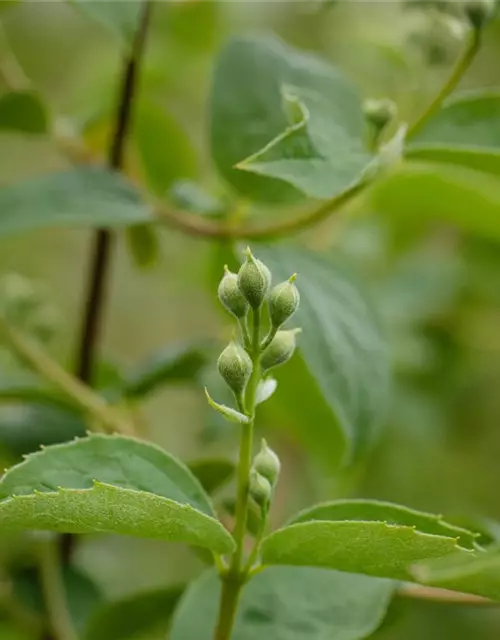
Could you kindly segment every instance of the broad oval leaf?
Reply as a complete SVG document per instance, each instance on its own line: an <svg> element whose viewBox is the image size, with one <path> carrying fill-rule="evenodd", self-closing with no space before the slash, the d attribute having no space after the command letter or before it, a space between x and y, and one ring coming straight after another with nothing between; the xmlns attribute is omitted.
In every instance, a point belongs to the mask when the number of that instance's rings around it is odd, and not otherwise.
<svg viewBox="0 0 500 640"><path fill-rule="evenodd" d="M83 167L61 172L44 175L7 186L0 189L0 236L43 228L58 226L83 228L99 226L122 227L152 220L151 213L131 184L118 175L104 168L94 167Z"/></svg>
<svg viewBox="0 0 500 640"><path fill-rule="evenodd" d="M500 238L500 187L498 179L490 175L458 166L430 163L407 163L385 179L375 183L369 194L371 205L376 212L396 220L400 217L406 225L413 224L419 225L432 223L438 221L445 221L456 225L460 228L483 237L496 239Z"/></svg>
<svg viewBox="0 0 500 640"><path fill-rule="evenodd" d="M232 640L254 640L258 638L277 640L315 640L335 638L335 640L358 640L366 637L376 630L384 617L395 586L391 581L311 568L273 567L264 570L245 585L238 609ZM174 640L212 640L217 616L220 587L218 578L212 571L205 574L190 586L175 613L170 638Z"/></svg>
<svg viewBox="0 0 500 640"><path fill-rule="evenodd" d="M132 44L138 28L141 10L144 0L129 0L125 2L99 2L84 0L69 0L84 13L101 24L113 34L125 47L129 48Z"/></svg>
<svg viewBox="0 0 500 640"><path fill-rule="evenodd" d="M151 631L158 631L165 635L174 610L184 589L184 586L172 586L172 587L137 593L120 600L109 602L97 610L90 619L83 635L84 640L131 640L140 634Z"/></svg>
<svg viewBox="0 0 500 640"><path fill-rule="evenodd" d="M446 558L423 563L416 565L412 568L412 573L415 579L422 583L430 586L470 593L500 601L500 553L497 546L486 552L475 556L454 555Z"/></svg>
<svg viewBox="0 0 500 640"><path fill-rule="evenodd" d="M446 536L456 538L462 547L473 549L477 534L444 521L441 516L419 511L400 505L381 501L357 499L345 499L316 505L299 513L290 520L288 524L294 524L311 521L374 521L397 525L402 525L416 528L419 532L435 535Z"/></svg>
<svg viewBox="0 0 500 640"><path fill-rule="evenodd" d="M474 553L458 546L456 538L434 535L421 532L412 527L373 521L311 521L290 526L279 530L264 539L262 546L262 560L264 564L277 565L314 566L401 580L413 580L410 569L415 563L428 559L448 556L457 553L465 555Z"/></svg>
<svg viewBox="0 0 500 640"><path fill-rule="evenodd" d="M0 500L0 530L6 532L30 529L82 534L89 533L110 533L185 543L223 553L232 552L235 541L218 521L187 504L183 504L145 491L127 489L102 483L95 482L92 489L63 489L47 492L38 491Z"/></svg>
<svg viewBox="0 0 500 640"><path fill-rule="evenodd" d="M211 95L211 135L212 155L221 174L242 194L261 201L280 202L297 199L300 192L312 197L327 198L334 196L357 181L371 160L364 147L364 120L360 99L353 86L325 61L309 53L297 51L275 37L245 37L232 39L221 52L217 60Z"/></svg>
<svg viewBox="0 0 500 640"><path fill-rule="evenodd" d="M106 436L94 434L78 440L45 448L41 451L28 455L24 461L8 470L0 481L0 500L13 496L29 495L35 492L55 492L59 489L92 489L96 481L117 487L147 492L193 507L209 515L213 514L210 502L198 481L184 464L153 444L117 435Z"/></svg>
<svg viewBox="0 0 500 640"><path fill-rule="evenodd" d="M0 97L0 131L13 131L31 134L42 134L46 132L48 128L48 118L46 110L42 102L36 93L29 91L6 93Z"/></svg>
<svg viewBox="0 0 500 640"><path fill-rule="evenodd" d="M389 361L388 348L375 313L369 301L353 278L342 268L310 252L287 247L260 247L257 254L271 270L275 282L285 281L293 273L298 272L297 284L301 294L300 307L293 321L303 329L297 344L306 367L301 365L296 355L286 367L291 373L277 373L281 392L275 396L283 405L283 409L294 406L296 429L315 446L331 465L351 461L368 448L373 441L386 411L389 393ZM319 420L312 419L310 414L304 412L304 392L314 385L323 397L326 406ZM289 393L290 384L298 384L299 388ZM310 375L314 381L305 380Z"/></svg>

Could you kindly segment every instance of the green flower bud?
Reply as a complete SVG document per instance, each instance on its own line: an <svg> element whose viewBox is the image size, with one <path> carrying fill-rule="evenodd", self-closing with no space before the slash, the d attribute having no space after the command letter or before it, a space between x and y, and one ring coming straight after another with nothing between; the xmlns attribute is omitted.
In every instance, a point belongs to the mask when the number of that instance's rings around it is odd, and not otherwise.
<svg viewBox="0 0 500 640"><path fill-rule="evenodd" d="M236 395L241 395L244 391L252 372L252 361L244 349L238 343L233 340L223 351L219 357L217 363L219 372L227 384Z"/></svg>
<svg viewBox="0 0 500 640"><path fill-rule="evenodd" d="M263 370L267 370L285 363L291 358L295 350L296 344L296 336L302 329L293 329L291 330L278 331L270 344L264 351L261 357L261 365Z"/></svg>
<svg viewBox="0 0 500 640"><path fill-rule="evenodd" d="M397 108L394 102L389 99L367 99L364 104L363 107L366 120L378 131L382 131L396 116Z"/></svg>
<svg viewBox="0 0 500 640"><path fill-rule="evenodd" d="M299 305L300 299L300 295L298 290L294 283L297 274L294 274L286 281L275 286L270 292L268 302L269 308L269 312L271 323L274 328L278 328L295 313Z"/></svg>
<svg viewBox="0 0 500 640"><path fill-rule="evenodd" d="M477 30L482 29L485 25L493 16L496 8L496 4L495 0L470 0L464 4L464 9L465 13L472 27Z"/></svg>
<svg viewBox="0 0 500 640"><path fill-rule="evenodd" d="M238 276L238 286L246 299L252 308L257 309L262 305L266 296L271 283L271 274L268 268L259 260L254 257L250 249L248 247L245 252L246 260L239 270Z"/></svg>
<svg viewBox="0 0 500 640"><path fill-rule="evenodd" d="M265 477L261 475L253 468L250 473L249 484L249 493L252 498L261 508L265 508L269 502L272 494L272 488L270 482Z"/></svg>
<svg viewBox="0 0 500 640"><path fill-rule="evenodd" d="M248 309L248 304L238 285L238 277L228 269L226 264L224 268L225 273L218 287L218 295L219 299L225 308L237 318L242 318L246 316Z"/></svg>
<svg viewBox="0 0 500 640"><path fill-rule="evenodd" d="M273 450L269 448L265 440L263 438L261 445L261 449L254 459L253 464L253 468L262 476L268 480L273 488L276 484L280 471L281 466L279 458Z"/></svg>

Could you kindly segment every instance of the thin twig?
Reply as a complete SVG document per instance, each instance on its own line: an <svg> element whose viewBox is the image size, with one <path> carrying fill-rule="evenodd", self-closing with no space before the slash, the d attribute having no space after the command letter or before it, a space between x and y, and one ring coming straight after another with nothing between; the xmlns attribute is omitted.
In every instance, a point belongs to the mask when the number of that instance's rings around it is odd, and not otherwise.
<svg viewBox="0 0 500 640"><path fill-rule="evenodd" d="M443 603L458 604L463 604L489 606L500 606L500 602L496 602L487 598L480 596L453 591L445 589L419 585L415 584L405 583L398 590L398 595L402 597L414 599L425 600Z"/></svg>

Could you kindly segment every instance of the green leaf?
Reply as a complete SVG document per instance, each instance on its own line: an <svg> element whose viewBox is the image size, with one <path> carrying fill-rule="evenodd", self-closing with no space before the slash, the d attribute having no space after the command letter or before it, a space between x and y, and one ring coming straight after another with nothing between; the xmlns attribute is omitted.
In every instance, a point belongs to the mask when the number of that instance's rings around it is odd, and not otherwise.
<svg viewBox="0 0 500 640"><path fill-rule="evenodd" d="M295 524L311 521L371 521L384 522L388 524L415 527L419 532L435 535L457 538L459 545L469 549L474 549L477 535L467 530L444 521L441 516L414 510L404 506L382 501L357 499L345 499L314 506L301 512L290 520L288 524Z"/></svg>
<svg viewBox="0 0 500 640"><path fill-rule="evenodd" d="M401 580L413 580L410 567L416 563L427 559L443 557L458 553L465 555L474 553L458 546L456 538L424 533L410 526L395 525L374 521L311 521L289 526L279 530L264 539L262 546L262 560L264 564L278 564L302 566L314 566Z"/></svg>
<svg viewBox="0 0 500 640"><path fill-rule="evenodd" d="M482 148L483 150L500 151L500 91L496 90L488 91L476 91L459 94L446 101L442 108L419 129L408 145L409 149L435 146L461 150Z"/></svg>
<svg viewBox="0 0 500 640"><path fill-rule="evenodd" d="M371 159L364 147L363 138L365 125L359 96L351 84L326 62L311 54L297 51L275 37L247 37L232 39L221 52L217 60L211 96L211 141L214 160L223 177L243 195L266 202L283 202L297 199L300 191L310 196L321 198L332 197L357 181Z"/></svg>
<svg viewBox="0 0 500 640"><path fill-rule="evenodd" d="M210 517L213 513L209 500L198 481L184 465L156 446L130 438L119 436L92 435L85 439L50 447L28 456L24 462L8 470L0 482L0 525L5 531L24 529L48 529L61 532L79 533L106 532L184 542L221 552L231 551L234 544L231 537L218 521Z"/></svg>
<svg viewBox="0 0 500 640"><path fill-rule="evenodd" d="M392 581L345 574L339 572L308 568L274 567L265 569L245 585L238 609L232 640L254 640L258 638L277 640L311 640L315 639L356 640L365 638L378 628L385 614L395 586ZM205 574L190 586L175 613L170 638L174 640L211 640L216 621L221 584L213 571Z"/></svg>
<svg viewBox="0 0 500 640"><path fill-rule="evenodd" d="M158 631L163 635L165 634L174 610L183 591L183 585L137 593L123 599L107 603L96 612L90 620L83 636L84 640L133 640L138 634L150 631Z"/></svg>
<svg viewBox="0 0 500 640"><path fill-rule="evenodd" d="M244 414L234 409L223 404L219 404L211 398L207 389L205 387L205 394L209 405L226 419L230 422L233 422L241 424L247 424L250 422L250 418Z"/></svg>
<svg viewBox="0 0 500 640"><path fill-rule="evenodd" d="M195 152L189 139L177 121L167 112L166 108L152 101L143 100L139 102L134 119L133 139L136 144L142 166L148 183L157 195L163 196L176 179L196 176L197 162Z"/></svg>
<svg viewBox="0 0 500 640"><path fill-rule="evenodd" d="M13 131L31 134L42 134L47 132L48 126L48 116L45 107L37 94L30 91L24 92L13 92L4 94L0 98L0 131Z"/></svg>
<svg viewBox="0 0 500 640"><path fill-rule="evenodd" d="M206 216L217 217L221 217L227 208L227 204L222 201L203 189L199 184L189 180L178 180L174 182L169 190L168 195L171 202L180 209Z"/></svg>
<svg viewBox="0 0 500 640"><path fill-rule="evenodd" d="M69 0L91 18L101 24L117 37L122 44L128 47L132 45L138 27L143 0L129 0L125 2L116 2L80 0Z"/></svg>
<svg viewBox="0 0 500 640"><path fill-rule="evenodd" d="M157 231L152 224L141 224L128 227L126 235L128 248L136 266L142 269L148 268L154 265L158 260L160 249Z"/></svg>
<svg viewBox="0 0 500 640"><path fill-rule="evenodd" d="M188 342L170 345L166 348L158 351L141 364L127 376L123 393L130 398L142 397L157 390L164 384L192 382L207 363L207 357L206 344Z"/></svg>
<svg viewBox="0 0 500 640"><path fill-rule="evenodd" d="M467 556L459 555L416 565L411 569L415 579L424 584L436 587L470 593L500 601L500 554L498 546L477 556Z"/></svg>
<svg viewBox="0 0 500 640"><path fill-rule="evenodd" d="M121 227L151 220L152 218L148 208L141 200L134 188L120 176L103 168L93 167L86 167L41 176L8 186L0 189L0 236L15 233L56 226L73 227L91 227L100 226Z"/></svg>
<svg viewBox="0 0 500 640"><path fill-rule="evenodd" d="M84 573L74 567L65 565L62 574L69 611L75 627L79 632L83 631L89 618L103 602L103 596L94 582ZM13 574L12 579L13 596L24 606L39 615L45 613L45 603L40 578L39 571L31 568L27 568Z"/></svg>
<svg viewBox="0 0 500 640"><path fill-rule="evenodd" d="M298 427L309 441L314 439L331 465L351 460L367 449L374 439L386 411L389 393L389 362L388 347L382 335L377 317L368 299L350 274L344 269L310 252L286 247L260 247L257 254L271 270L275 282L283 281L295 272L299 273L297 282L301 295L301 303L293 323L303 328L297 344L307 367L303 367L295 356L286 368L294 369L294 375L278 374L280 393L276 395L287 409L290 404L291 412L297 411L302 420ZM302 384L305 390L314 387L321 392L328 410L321 411L321 421L313 420L309 414L310 402L305 403L301 390ZM296 384L299 388L291 393L289 384ZM320 394L311 389L314 399ZM313 381L308 381L306 376L312 376Z"/></svg>
<svg viewBox="0 0 500 640"><path fill-rule="evenodd" d="M408 159L412 161L416 161L457 165L462 165L471 169L495 175L500 175L500 150L486 150L478 148L472 149L463 149L432 146L433 147L410 148L405 154Z"/></svg>
<svg viewBox="0 0 500 640"><path fill-rule="evenodd" d="M190 462L188 466L193 475L196 477L206 492L210 495L226 484L233 476L235 472L235 464L229 460L221 459L203 459Z"/></svg>
<svg viewBox="0 0 500 640"><path fill-rule="evenodd" d="M85 423L81 416L73 410L59 406L51 406L45 403L30 401L17 404L12 403L0 407L0 445L14 456L18 457L36 450L42 445L51 445L85 435Z"/></svg>
<svg viewBox="0 0 500 640"><path fill-rule="evenodd" d="M399 170L374 185L369 194L371 205L375 211L396 221L400 219L407 225L411 223L420 225L442 221L449 222L466 231L488 238L496 239L500 238L500 218L498 214L500 203L500 186L497 179L489 175L457 166L433 164L405 163Z"/></svg>

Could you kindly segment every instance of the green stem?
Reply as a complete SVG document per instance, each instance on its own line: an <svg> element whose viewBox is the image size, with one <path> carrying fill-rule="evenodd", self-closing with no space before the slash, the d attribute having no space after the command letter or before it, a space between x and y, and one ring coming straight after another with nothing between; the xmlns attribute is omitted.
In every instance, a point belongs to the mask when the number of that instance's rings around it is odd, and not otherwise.
<svg viewBox="0 0 500 640"><path fill-rule="evenodd" d="M481 30L473 29L470 34L467 44L452 70L451 74L434 99L413 125L409 127L406 136L407 141L414 136L433 115L440 109L443 102L455 89L463 76L470 66L479 50L481 43Z"/></svg>
<svg viewBox="0 0 500 640"><path fill-rule="evenodd" d="M247 575L251 572L252 568L258 557L262 540L266 531L267 519L269 511L269 503L267 507L263 513L258 532L255 538L254 546L248 560L244 570Z"/></svg>
<svg viewBox="0 0 500 640"><path fill-rule="evenodd" d="M262 343L260 347L261 352L263 352L270 344L274 338L278 330L278 328L272 327L269 331L268 335L266 337Z"/></svg>
<svg viewBox="0 0 500 640"><path fill-rule="evenodd" d="M67 604L57 543L55 539L44 540L39 543L39 564L42 587L43 594L51 628L56 640L78 640L78 636L75 632Z"/></svg>
<svg viewBox="0 0 500 640"><path fill-rule="evenodd" d="M6 339L13 351L35 371L61 391L86 413L95 419L88 425L95 430L100 430L125 433L133 433L133 426L125 416L111 406L100 396L65 370L54 360L31 338L10 325L0 317L0 335Z"/></svg>
<svg viewBox="0 0 500 640"><path fill-rule="evenodd" d="M229 640L234 624L240 592L248 577L247 569L243 567L244 546L247 522L249 498L248 485L252 461L254 420L255 414L255 397L260 375L260 326L261 314L260 309L254 309L251 344L252 374L248 383L243 404L247 415L252 419L248 424L242 425L237 476L237 498L235 514L235 524L233 535L236 545L236 550L233 556L228 570L221 576L222 582L222 588L218 620L215 633L214 640Z"/></svg>
<svg viewBox="0 0 500 640"><path fill-rule="evenodd" d="M247 319L246 317L242 318L239 318L238 321L241 331L244 343L245 349L250 352L251 348L251 340L248 328Z"/></svg>

